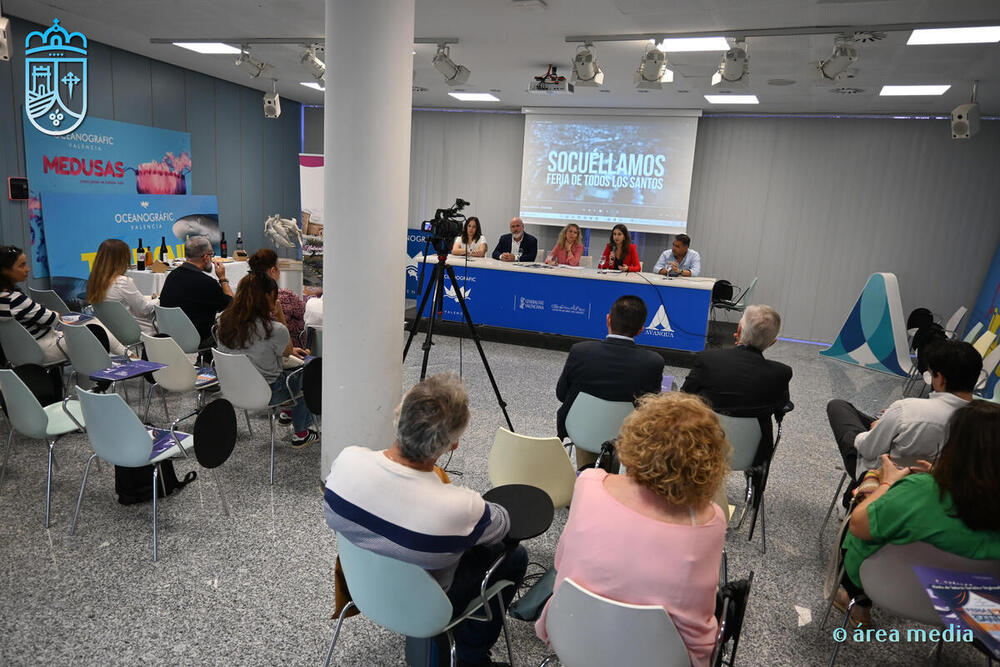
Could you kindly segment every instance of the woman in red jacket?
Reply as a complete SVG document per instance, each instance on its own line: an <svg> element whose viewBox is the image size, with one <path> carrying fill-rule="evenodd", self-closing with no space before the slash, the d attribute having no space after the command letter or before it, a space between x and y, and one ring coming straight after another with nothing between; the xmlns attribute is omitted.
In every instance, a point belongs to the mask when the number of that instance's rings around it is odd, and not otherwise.
<svg viewBox="0 0 1000 667"><path fill-rule="evenodd" d="M619 270L626 272L639 272L641 269L637 252L635 246L631 243L629 233L625 225L617 224L612 228L611 238L602 255L598 269Z"/></svg>

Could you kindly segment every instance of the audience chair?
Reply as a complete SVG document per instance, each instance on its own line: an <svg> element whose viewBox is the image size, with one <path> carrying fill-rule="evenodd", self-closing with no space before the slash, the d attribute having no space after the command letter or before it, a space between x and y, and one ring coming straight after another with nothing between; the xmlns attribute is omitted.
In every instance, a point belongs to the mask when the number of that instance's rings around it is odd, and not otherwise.
<svg viewBox="0 0 1000 667"><path fill-rule="evenodd" d="M974 392L980 395L985 389L990 377L994 374L1000 362L1000 345L998 345L984 357L982 370L980 374L980 378L976 385Z"/></svg>
<svg viewBox="0 0 1000 667"><path fill-rule="evenodd" d="M588 255L584 255L580 257L579 265L580 267L593 268L593 256Z"/></svg>
<svg viewBox="0 0 1000 667"><path fill-rule="evenodd" d="M546 629L554 655L547 657L539 667L547 666L558 657L559 663L576 667L605 667L609 665L631 665L675 667L687 667L692 663L689 653L672 620L662 606L629 604L613 600L588 591L571 579L566 577L550 601L546 617Z"/></svg>
<svg viewBox="0 0 1000 667"><path fill-rule="evenodd" d="M16 371L8 369L0 369L0 385L6 405L10 429L3 463L0 467L0 484L6 469L6 465L13 446L13 438L15 431L23 436L46 441L48 448L48 456L46 482L45 513L44 525L47 529L50 525L50 509L54 447L57 440L63 435L83 429L68 416L70 412L80 423L84 422L79 403L74 400L57 401L43 406L35 395ZM41 367L35 367L40 373L45 374Z"/></svg>
<svg viewBox="0 0 1000 667"><path fill-rule="evenodd" d="M759 277L755 276L752 280L749 285L740 295L737 299L731 301L721 300L712 302L710 309L710 320L714 319L712 313L717 310L721 310L729 312L737 312L741 313L752 303L751 298Z"/></svg>
<svg viewBox="0 0 1000 667"><path fill-rule="evenodd" d="M481 587L481 595L462 610L455 610L442 588L426 571L418 566L371 552L358 547L338 534L338 552L347 584L353 600L345 606L337 620L333 637L326 656L324 667L329 665L345 615L355 607L368 619L385 628L408 637L429 638L445 633L449 642L451 667L456 666L456 648L451 629L467 619L475 621L491 621L494 613L488 603L495 596L499 604L510 665L514 664L503 599L499 595L504 589L515 585L509 580L500 580L490 585L489 578L503 560L504 554L491 566L484 576Z"/></svg>
<svg viewBox="0 0 1000 667"><path fill-rule="evenodd" d="M249 410L259 411L266 410L269 416L270 434L270 484L274 483L274 467L275 435L274 430L275 414L279 409L293 405L302 398L301 394L296 394L291 390L290 381L294 375L303 372L303 367L292 372L285 381L289 394L293 398L277 403L271 403L271 390L269 385L245 354L227 354L213 348L216 371L221 388L224 394L236 408L244 410L249 432L250 428Z"/></svg>
<svg viewBox="0 0 1000 667"><path fill-rule="evenodd" d="M306 326L303 332L303 341L302 346L310 350L311 355L317 357L322 357L322 349L323 327Z"/></svg>
<svg viewBox="0 0 1000 667"><path fill-rule="evenodd" d="M981 357L985 357L990 347L996 339L997 335L996 332L986 330L972 344Z"/></svg>
<svg viewBox="0 0 1000 667"><path fill-rule="evenodd" d="M17 367L25 365L37 365L47 367L59 366L65 364L64 360L44 362L44 354L40 346L33 336L18 322L11 318L0 318L0 343L11 367Z"/></svg>
<svg viewBox="0 0 1000 667"><path fill-rule="evenodd" d="M961 323L968 311L967 307L961 305L950 318L943 327L949 339L955 339Z"/></svg>
<svg viewBox="0 0 1000 667"><path fill-rule="evenodd" d="M95 383L89 378L92 373L110 368L113 364L111 356L95 335L92 330L85 325L74 325L62 324L63 338L60 345L71 362L76 386L89 390Z"/></svg>
<svg viewBox="0 0 1000 667"><path fill-rule="evenodd" d="M942 628L943 623L912 567L922 566L964 573L987 574L1000 578L1000 560L977 560L963 557L943 551L925 542L916 542L907 544L887 544L863 561L860 568L861 581L865 596L878 608L896 617ZM846 628L853 608L861 598L855 598L850 601L840 627ZM834 665L841 644L835 641L830 666Z"/></svg>
<svg viewBox="0 0 1000 667"><path fill-rule="evenodd" d="M134 354L138 355L142 344L141 337L141 329L137 321L121 303L116 301L106 301L92 305L95 314L116 339L125 346L127 355L130 349Z"/></svg>
<svg viewBox="0 0 1000 667"><path fill-rule="evenodd" d="M174 444L168 449L151 459L153 439L151 434L124 400L118 394L99 394L77 389L78 397L87 428L87 434L94 453L87 459L69 535L74 535L91 462L98 457L112 465L129 468L152 467L152 496L153 562L158 560L157 491L163 484L160 478L160 463L168 459L188 458L188 451L194 447L194 438L187 434L176 430L177 423L183 419L175 420L170 429Z"/></svg>
<svg viewBox="0 0 1000 667"><path fill-rule="evenodd" d="M322 405L322 358L315 358L306 363L303 370L303 376L302 389L303 399L312 414L317 415L321 415Z"/></svg>
<svg viewBox="0 0 1000 667"><path fill-rule="evenodd" d="M211 348L201 348L201 337L191 321L180 307L164 307L155 305L156 327L158 332L169 336L174 339L183 351L187 354L197 354Z"/></svg>
<svg viewBox="0 0 1000 667"><path fill-rule="evenodd" d="M599 465L603 446L616 439L623 420L635 409L632 402L613 402L597 398L585 392L580 392L575 399L565 420L567 433L575 447L600 456L595 465Z"/></svg>
<svg viewBox="0 0 1000 667"><path fill-rule="evenodd" d="M60 296L54 290L41 290L28 287L28 294L31 299L48 309L57 312L60 316L72 312L66 304Z"/></svg>
<svg viewBox="0 0 1000 667"><path fill-rule="evenodd" d="M577 472L558 437L543 438L520 435L501 427L497 432L488 460L488 473L491 484L495 486L510 484L524 484L543 489L550 497L555 509L568 506L572 497Z"/></svg>
<svg viewBox="0 0 1000 667"><path fill-rule="evenodd" d="M143 422L147 421L150 404L154 389L160 389L165 417L169 419L166 401L166 393L186 393L198 390L198 406L203 402L203 391L219 385L218 380L199 381L199 372L172 337L156 337L143 333L140 339L150 361L167 364L165 368L153 371L152 375L155 382L146 397Z"/></svg>
<svg viewBox="0 0 1000 667"><path fill-rule="evenodd" d="M966 334L962 340L964 342L973 343L976 339L980 332L984 327L983 322L976 322L969 330Z"/></svg>
<svg viewBox="0 0 1000 667"><path fill-rule="evenodd" d="M752 467L758 448L761 444L762 433L760 424L757 417L744 417L738 418L715 413L733 449L729 465L733 471L749 471ZM754 505L759 505L759 511L755 508L748 535L748 541L752 540L758 512L761 520L761 551L766 554L766 526L763 488L757 487L753 474L746 474L746 484L745 503L736 527L737 530L741 528L748 510ZM759 485L763 487L766 482L766 468L770 462L766 462ZM760 502L755 502L758 497Z"/></svg>
<svg viewBox="0 0 1000 667"><path fill-rule="evenodd" d="M841 491L844 487L845 482L847 482L849 478L849 474L841 468L837 467L841 474L840 480L836 489L818 533L818 539L822 541L822 536L836 504L841 498Z"/></svg>
<svg viewBox="0 0 1000 667"><path fill-rule="evenodd" d="M237 435L236 416L234 408L228 400L216 399L201 409L197 416L193 427L194 451L196 459L201 467L212 470L216 469L228 460L234 449ZM224 513L229 516L230 512L221 481L213 474Z"/></svg>

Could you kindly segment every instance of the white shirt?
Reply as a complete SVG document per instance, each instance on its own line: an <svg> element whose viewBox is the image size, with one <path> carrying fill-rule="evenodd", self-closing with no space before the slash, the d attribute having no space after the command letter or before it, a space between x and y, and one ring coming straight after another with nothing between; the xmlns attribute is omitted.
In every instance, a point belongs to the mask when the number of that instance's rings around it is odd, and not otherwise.
<svg viewBox="0 0 1000 667"><path fill-rule="evenodd" d="M309 299L306 303L303 317L305 326L318 327L323 327L323 295Z"/></svg>
<svg viewBox="0 0 1000 667"><path fill-rule="evenodd" d="M159 300L141 294L131 277L120 275L110 285L105 295L105 301L117 301L124 305L137 321L142 332L150 335L157 334L154 324L155 307Z"/></svg>
<svg viewBox="0 0 1000 667"><path fill-rule="evenodd" d="M485 248L487 245L487 238L483 235L476 241L470 243L471 248L466 251L469 252L477 251L481 248ZM453 244L453 248L456 244L459 249L465 249L465 245L462 240L462 236L460 235L455 237Z"/></svg>
<svg viewBox="0 0 1000 667"><path fill-rule="evenodd" d="M969 404L964 399L947 392L932 392L928 398L907 398L895 401L889 407L871 430L857 435L854 444L859 456L856 472L859 478L868 470L880 468L880 454L888 454L898 465L914 465L919 458L934 462L948 437L948 423L954 411Z"/></svg>
<svg viewBox="0 0 1000 667"><path fill-rule="evenodd" d="M512 235L511 242L511 253L517 258L519 254L521 242L525 239L523 233L520 239L515 239ZM532 260L535 258L531 258Z"/></svg>

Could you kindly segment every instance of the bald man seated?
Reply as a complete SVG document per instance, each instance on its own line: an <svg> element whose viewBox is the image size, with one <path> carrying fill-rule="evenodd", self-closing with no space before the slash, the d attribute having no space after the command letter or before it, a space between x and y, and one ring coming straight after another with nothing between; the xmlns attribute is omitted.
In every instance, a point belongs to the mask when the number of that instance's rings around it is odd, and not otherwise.
<svg viewBox="0 0 1000 667"><path fill-rule="evenodd" d="M515 217L510 222L511 233L502 235L496 247L492 253L492 258L507 262L523 261L534 262L537 254L537 238L524 232L524 224L521 218Z"/></svg>

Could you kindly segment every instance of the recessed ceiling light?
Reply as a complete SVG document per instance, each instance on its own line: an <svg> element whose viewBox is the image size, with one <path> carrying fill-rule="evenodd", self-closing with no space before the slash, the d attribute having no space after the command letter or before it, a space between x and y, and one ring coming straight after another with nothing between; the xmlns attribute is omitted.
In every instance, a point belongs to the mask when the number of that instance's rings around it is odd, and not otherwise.
<svg viewBox="0 0 1000 667"><path fill-rule="evenodd" d="M665 38L659 43L657 47L660 51L667 52L685 52L708 51L727 51L730 47L725 37L718 37L676 38Z"/></svg>
<svg viewBox="0 0 1000 667"><path fill-rule="evenodd" d="M881 96L928 96L941 95L950 89L951 85L884 85L879 94Z"/></svg>
<svg viewBox="0 0 1000 667"><path fill-rule="evenodd" d="M240 49L221 42L174 42L173 45L203 54L240 54Z"/></svg>
<svg viewBox="0 0 1000 667"><path fill-rule="evenodd" d="M300 82L300 85L317 90L321 91L325 91L325 87L318 82L314 81L308 82Z"/></svg>
<svg viewBox="0 0 1000 667"><path fill-rule="evenodd" d="M499 98L490 93L479 93L457 92L448 92L449 95L461 101L474 102L485 102L500 101Z"/></svg>
<svg viewBox="0 0 1000 667"><path fill-rule="evenodd" d="M985 26L979 27L924 29L913 30L907 42L908 45L957 44L982 43L994 43L1000 41L1000 26Z"/></svg>
<svg viewBox="0 0 1000 667"><path fill-rule="evenodd" d="M756 95L735 95L723 94L721 95L704 95L704 97L709 103L716 104L759 104L759 101Z"/></svg>

